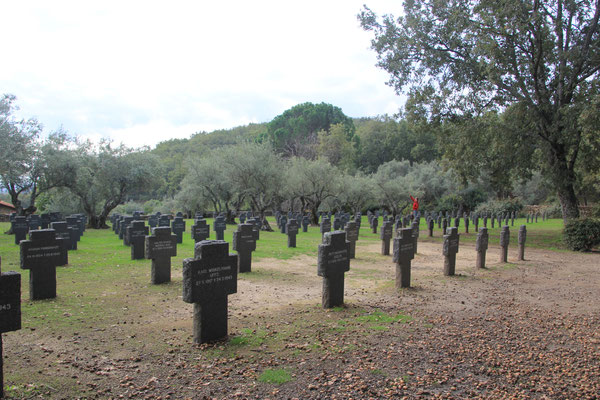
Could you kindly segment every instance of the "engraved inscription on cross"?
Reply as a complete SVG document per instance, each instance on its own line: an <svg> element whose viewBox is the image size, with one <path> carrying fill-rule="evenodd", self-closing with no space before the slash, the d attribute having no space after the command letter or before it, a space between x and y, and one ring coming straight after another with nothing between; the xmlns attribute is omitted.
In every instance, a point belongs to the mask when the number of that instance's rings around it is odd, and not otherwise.
<svg viewBox="0 0 600 400"><path fill-rule="evenodd" d="M195 245L195 251L194 258L188 258L183 261L183 301L194 304L194 343L204 343L227 337L227 321L228 295L237 293L237 255L229 253L229 244L224 241L201 241Z"/></svg>
<svg viewBox="0 0 600 400"><path fill-rule="evenodd" d="M30 269L30 274L29 283L31 300L47 299L56 297L56 266L60 265L67 251L64 245L64 239L56 238L56 232L52 229L38 230L30 232L30 239L21 241L20 246L21 269Z"/></svg>
<svg viewBox="0 0 600 400"><path fill-rule="evenodd" d="M238 224L238 230L233 232L233 248L238 254L237 269L239 273L251 272L251 266L252 252L256 250L256 237L254 231L254 224L250 223L246 223L242 224Z"/></svg>
<svg viewBox="0 0 600 400"><path fill-rule="evenodd" d="M196 219L195 223L192 227L191 232L191 236L195 243L208 239L210 235L210 227L204 219Z"/></svg>
<svg viewBox="0 0 600 400"><path fill-rule="evenodd" d="M171 281L171 257L177 256L177 240L176 236L172 234L170 227L158 227L152 229L152 236L145 236L145 255L146 259L152 259L151 281L154 285Z"/></svg>

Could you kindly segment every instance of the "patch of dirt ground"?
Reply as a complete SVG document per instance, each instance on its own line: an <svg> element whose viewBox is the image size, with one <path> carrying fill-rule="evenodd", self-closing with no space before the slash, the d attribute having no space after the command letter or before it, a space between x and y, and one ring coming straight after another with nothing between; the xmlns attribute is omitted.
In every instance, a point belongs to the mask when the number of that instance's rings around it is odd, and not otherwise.
<svg viewBox="0 0 600 400"><path fill-rule="evenodd" d="M380 255L380 243L359 244L345 281L345 308L324 311L320 306L321 280L316 273L316 258L304 256L289 260L263 260L253 263L253 273L240 276L237 293L229 297L229 341L199 346L192 345L192 307L169 293L153 299L159 305L153 315L140 315L139 309L126 310L114 324L86 329L67 337L54 336L51 329L4 335L5 351L5 370L29 368L34 376L30 398L233 399L376 399L381 398L600 399L600 255L526 249L526 261L516 261L516 251L511 249L508 264L499 263L500 250L491 246L487 254L487 269L475 270L475 247L463 244L457 256L456 277L444 277L440 243L419 243L418 253L412 263L412 288L396 291L393 283L395 267L391 257ZM282 375L284 383L264 382L263 371L272 370Z"/></svg>

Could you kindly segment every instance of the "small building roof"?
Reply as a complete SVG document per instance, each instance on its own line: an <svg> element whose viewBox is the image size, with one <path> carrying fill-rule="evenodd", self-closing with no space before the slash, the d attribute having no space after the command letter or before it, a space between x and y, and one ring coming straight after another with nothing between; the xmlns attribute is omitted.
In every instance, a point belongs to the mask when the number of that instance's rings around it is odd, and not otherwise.
<svg viewBox="0 0 600 400"><path fill-rule="evenodd" d="M16 207L11 204L0 200L0 206L2 206L13 209L14 210L16 210Z"/></svg>

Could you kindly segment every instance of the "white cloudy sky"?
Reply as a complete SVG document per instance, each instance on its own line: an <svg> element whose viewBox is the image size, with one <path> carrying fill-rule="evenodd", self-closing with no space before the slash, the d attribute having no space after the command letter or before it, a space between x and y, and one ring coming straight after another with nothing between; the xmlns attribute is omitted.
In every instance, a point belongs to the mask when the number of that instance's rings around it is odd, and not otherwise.
<svg viewBox="0 0 600 400"><path fill-rule="evenodd" d="M113 1L100 1L4 1L0 3L0 34L4 37L0 65L0 93L11 93L17 96L21 117L35 116L49 132L62 126L71 133L94 138L107 137L135 146L150 145L171 138L186 138L196 132L239 126L254 122L267 122L287 109L302 102L326 102L338 106L349 116L358 117L397 112L403 102L386 83L388 75L375 66L376 57L370 46L371 34L361 29L356 17L364 3L378 13L400 14L400 0L308 0L293 2L283 1Z"/></svg>

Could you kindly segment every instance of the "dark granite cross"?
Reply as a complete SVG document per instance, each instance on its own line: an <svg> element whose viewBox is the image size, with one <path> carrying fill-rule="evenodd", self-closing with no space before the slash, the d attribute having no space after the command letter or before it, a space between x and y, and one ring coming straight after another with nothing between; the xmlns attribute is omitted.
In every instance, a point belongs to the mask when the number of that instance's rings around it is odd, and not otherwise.
<svg viewBox="0 0 600 400"><path fill-rule="evenodd" d="M411 261L414 257L415 252L414 249L414 242L412 232L412 228L403 228L398 230L398 235L394 240L394 247L393 260L396 264L396 271L395 284L396 288L406 288L410 287L411 277Z"/></svg>
<svg viewBox="0 0 600 400"><path fill-rule="evenodd" d="M476 267L479 268L485 268L486 256L486 252L488 248L489 237L488 233L488 229L482 226L479 230L476 240L476 250L477 254Z"/></svg>
<svg viewBox="0 0 600 400"><path fill-rule="evenodd" d="M348 243L348 259L355 259L355 253L356 243L358 239L359 235L359 227L355 221L350 221L345 225L346 239Z"/></svg>
<svg viewBox="0 0 600 400"><path fill-rule="evenodd" d="M237 293L237 255L229 253L229 243L222 241L201 241L195 245L194 258L188 258L183 261L183 300L188 303L194 303L193 341L198 344L212 341L227 337L228 313L228 295Z"/></svg>
<svg viewBox="0 0 600 400"><path fill-rule="evenodd" d="M1 272L1 257L0 259L0 399L4 396L3 386L4 382L3 371L3 358L2 333L13 331L21 329L21 276L18 272L11 271L4 273Z"/></svg>
<svg viewBox="0 0 600 400"><path fill-rule="evenodd" d="M38 230L30 232L30 239L21 241L20 246L21 269L30 269L29 287L31 300L47 299L56 297L56 266L61 265L67 251L63 239L56 238L56 231L52 229Z"/></svg>
<svg viewBox="0 0 600 400"><path fill-rule="evenodd" d="M191 232L191 236L195 243L208 239L210 235L210 227L204 219L196 219L195 223L192 227Z"/></svg>
<svg viewBox="0 0 600 400"><path fill-rule="evenodd" d="M251 266L252 252L256 250L256 239L254 231L254 224L250 223L245 223L243 224L238 224L238 229L233 232L233 249L238 253L237 262L237 269L239 273L251 272Z"/></svg>
<svg viewBox="0 0 600 400"><path fill-rule="evenodd" d="M323 277L322 304L323 308L331 308L343 305L344 291L344 273L349 270L350 263L348 255L348 244L346 240L344 231L337 231L325 233L323 244L319 244L318 251L318 275Z"/></svg>
<svg viewBox="0 0 600 400"><path fill-rule="evenodd" d="M390 241L393 235L393 222L386 220L384 220L380 229L380 239L382 240L381 255L390 255Z"/></svg>
<svg viewBox="0 0 600 400"><path fill-rule="evenodd" d="M331 222L329 218L325 217L323 217L320 224L320 231L322 235L323 239L325 234L331 231Z"/></svg>
<svg viewBox="0 0 600 400"><path fill-rule="evenodd" d="M126 236L129 243L131 247L131 260L144 259L145 245L145 238L149 233L149 227L146 226L144 220L138 220L133 222L126 228Z"/></svg>
<svg viewBox="0 0 600 400"><path fill-rule="evenodd" d="M448 234L444 235L443 250L443 255L445 256L444 269L444 275L449 276L455 275L456 258L459 248L459 240L460 236L456 227L452 227L447 229Z"/></svg>
<svg viewBox="0 0 600 400"><path fill-rule="evenodd" d="M296 246L296 237L298 233L299 229L299 226L297 220L292 218L293 219L289 219L286 225L287 239L287 244L288 248L295 248Z"/></svg>
<svg viewBox="0 0 600 400"><path fill-rule="evenodd" d="M14 220L12 223L12 231L15 236L15 244L19 244L23 240L25 240L29 231L29 225L25 216L15 216Z"/></svg>
<svg viewBox="0 0 600 400"><path fill-rule="evenodd" d="M518 254L518 260L521 261L525 260L524 257L526 238L527 234L526 225L521 225L518 232L518 243L519 247Z"/></svg>
<svg viewBox="0 0 600 400"><path fill-rule="evenodd" d="M185 231L186 227L186 223L182 216L176 216L173 220L171 224L171 228L172 232L176 235L177 239L177 243L182 243L183 239L183 234Z"/></svg>
<svg viewBox="0 0 600 400"><path fill-rule="evenodd" d="M505 263L507 262L508 248L510 240L510 234L509 225L504 225L506 226L502 226L500 234L500 244L501 248L500 257L500 262Z"/></svg>
<svg viewBox="0 0 600 400"><path fill-rule="evenodd" d="M152 236L145 236L145 255L146 259L152 259L151 280L152 284L159 284L171 281L171 257L177 256L177 239L175 235L171 233L171 228L167 227L158 227L152 229Z"/></svg>
<svg viewBox="0 0 600 400"><path fill-rule="evenodd" d="M226 221L224 216L218 216L214 219L213 225L213 229L215 232L217 241L218 240L224 240L224 232L226 229Z"/></svg>

